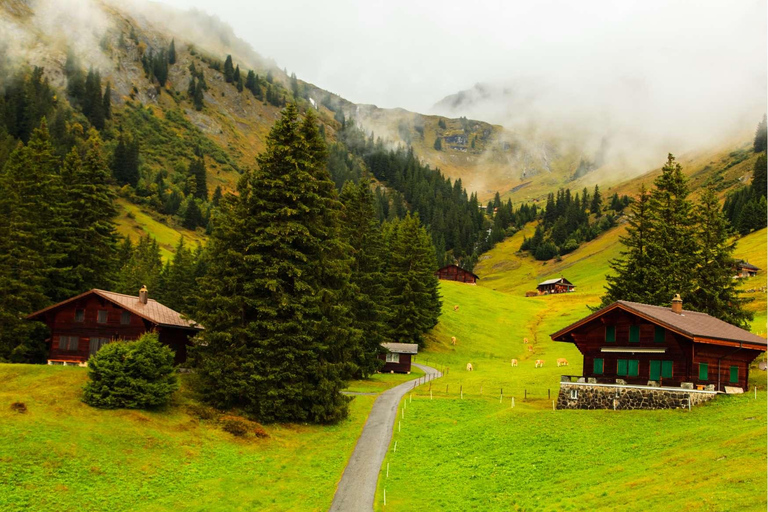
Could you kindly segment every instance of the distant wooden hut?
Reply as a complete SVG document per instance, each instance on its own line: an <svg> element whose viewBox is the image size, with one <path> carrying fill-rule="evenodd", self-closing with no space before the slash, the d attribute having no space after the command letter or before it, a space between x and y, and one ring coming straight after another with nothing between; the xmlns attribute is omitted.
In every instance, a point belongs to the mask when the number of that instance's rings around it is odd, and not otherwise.
<svg viewBox="0 0 768 512"><path fill-rule="evenodd" d="M760 269L744 260L739 260L735 266L736 273L735 278L748 278L755 277Z"/></svg>
<svg viewBox="0 0 768 512"><path fill-rule="evenodd" d="M473 273L454 264L440 268L436 273L439 279L455 281L466 283L475 284L479 277Z"/></svg>
<svg viewBox="0 0 768 512"><path fill-rule="evenodd" d="M405 343L380 343L386 349L386 353L379 355L379 359L386 361L380 372L399 373L405 373L409 374L411 371L411 356L418 353L418 345Z"/></svg>
<svg viewBox="0 0 768 512"><path fill-rule="evenodd" d="M575 290L575 286L571 282L561 276L560 278L547 280L538 284L537 289L539 295L548 294L553 294L573 292Z"/></svg>

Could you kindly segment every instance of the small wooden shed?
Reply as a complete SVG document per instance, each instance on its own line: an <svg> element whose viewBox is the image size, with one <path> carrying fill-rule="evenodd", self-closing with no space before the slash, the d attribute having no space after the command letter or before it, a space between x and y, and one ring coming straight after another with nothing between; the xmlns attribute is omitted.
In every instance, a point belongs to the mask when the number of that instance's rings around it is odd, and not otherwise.
<svg viewBox="0 0 768 512"><path fill-rule="evenodd" d="M454 264L441 267L436 273L439 279L455 281L466 283L475 284L479 277L473 273Z"/></svg>
<svg viewBox="0 0 768 512"><path fill-rule="evenodd" d="M755 277L760 269L744 260L740 260L735 264L736 273L735 278L748 278Z"/></svg>
<svg viewBox="0 0 768 512"><path fill-rule="evenodd" d="M412 355L418 354L418 344L398 343L380 343L386 349L386 353L378 355L385 363L381 370L382 373L405 373L409 374L411 371L411 362Z"/></svg>
<svg viewBox="0 0 768 512"><path fill-rule="evenodd" d="M559 277L561 278L547 280L538 284L537 289L539 295L563 293L573 292L575 289L575 285L563 277Z"/></svg>

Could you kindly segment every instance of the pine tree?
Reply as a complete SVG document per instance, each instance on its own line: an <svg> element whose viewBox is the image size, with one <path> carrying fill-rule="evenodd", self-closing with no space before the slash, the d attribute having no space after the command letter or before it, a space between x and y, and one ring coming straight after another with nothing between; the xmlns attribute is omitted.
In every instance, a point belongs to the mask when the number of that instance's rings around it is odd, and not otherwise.
<svg viewBox="0 0 768 512"><path fill-rule="evenodd" d="M111 85L108 80L105 87L105 91L103 96L102 105L102 109L104 117L107 120L111 119Z"/></svg>
<svg viewBox="0 0 768 512"><path fill-rule="evenodd" d="M221 186L217 185L216 189L215 189L211 200L211 204L215 207L218 207L222 198L222 191Z"/></svg>
<svg viewBox="0 0 768 512"><path fill-rule="evenodd" d="M198 204L193 195L189 195L184 202L183 207L184 211L183 226L188 229L193 230L200 226L204 225L203 215Z"/></svg>
<svg viewBox="0 0 768 512"><path fill-rule="evenodd" d="M227 55L224 65L224 69L223 73L227 83L232 83L234 78L234 72L235 72L231 55Z"/></svg>
<svg viewBox="0 0 768 512"><path fill-rule="evenodd" d="M695 207L696 225L696 234L699 250L696 256L697 264L693 270L694 291L689 297L688 303L692 308L748 330L749 322L754 316L744 308L746 300L741 298L733 277L735 241L731 240L728 223L721 211L717 196L713 189L706 189Z"/></svg>
<svg viewBox="0 0 768 512"><path fill-rule="evenodd" d="M387 249L389 256L387 281L389 290L391 315L390 322L390 330L393 341L423 345L423 334L436 325L440 312L441 304L436 274L437 262L431 238L421 225L419 218L406 214L405 218L392 222L386 231Z"/></svg>
<svg viewBox="0 0 768 512"><path fill-rule="evenodd" d="M655 187L651 192L649 203L649 210L651 218L651 226L648 253L651 262L649 278L647 303L655 305L666 305L674 295L679 293L685 301L692 290L690 270L695 267L697 247L693 223L693 204L688 198L687 178L682 174L682 168L670 153L661 174L654 182Z"/></svg>
<svg viewBox="0 0 768 512"><path fill-rule="evenodd" d="M129 185L136 187L140 178L139 169L139 145L137 140L121 130L113 153L111 165L112 173L116 181L121 185Z"/></svg>
<svg viewBox="0 0 768 512"><path fill-rule="evenodd" d="M202 79L194 89L193 94L193 102L196 110L201 111L204 106L204 92L203 94L204 89Z"/></svg>
<svg viewBox="0 0 768 512"><path fill-rule="evenodd" d="M142 286L147 286L148 290L153 294L162 289L157 286L161 280L161 273L163 268L159 245L149 234L140 238L135 246L125 241L117 251L124 263L119 272L115 291L131 295L137 295ZM125 258L125 254L130 248L130 258Z"/></svg>
<svg viewBox="0 0 768 512"><path fill-rule="evenodd" d="M196 273L197 264L193 252L185 245L183 236L176 247L173 258L164 266L162 278L163 283L162 294L164 304L173 309L185 314L190 314L192 309L193 297L197 292Z"/></svg>
<svg viewBox="0 0 768 512"><path fill-rule="evenodd" d="M242 81L239 65L239 63L235 68L233 72L232 78L232 82L236 84L240 83L241 86L242 84L241 79Z"/></svg>
<svg viewBox="0 0 768 512"><path fill-rule="evenodd" d="M590 208L591 213L600 216L602 212L602 197L599 190L599 186L595 184L595 188L591 203Z"/></svg>
<svg viewBox="0 0 768 512"><path fill-rule="evenodd" d="M221 408L236 407L264 421L293 421L334 422L346 416L348 399L339 394L349 373L350 342L359 337L350 326L350 315L345 305L349 270L348 247L338 239L340 205L333 195L335 190L325 170L322 142L312 117L300 127L296 107L290 104L270 131L265 152L258 157L259 170L245 172L238 183L238 194L223 197L209 246L208 271L203 279L195 318L206 326L198 352L201 363L199 373L206 399Z"/></svg>
<svg viewBox="0 0 768 512"><path fill-rule="evenodd" d="M610 260L610 265L613 273L606 276L606 293L602 298L601 308L619 300L625 300L637 302L647 302L649 295L645 290L654 283L649 281L651 262L648 250L651 238L650 199L650 194L642 184L639 195L632 204L628 220L626 235L621 237L620 241L624 248L619 259Z"/></svg>
<svg viewBox="0 0 768 512"><path fill-rule="evenodd" d="M103 130L105 117L103 108L104 102L101 90L101 80L99 72L95 71L91 67L86 78L84 88L84 96L82 106L83 113L94 127L99 130Z"/></svg>
<svg viewBox="0 0 768 512"><path fill-rule="evenodd" d="M195 187L194 196L204 201L208 201L207 174L204 159L201 154L199 155L191 161L188 168L187 175L195 177Z"/></svg>
<svg viewBox="0 0 768 512"><path fill-rule="evenodd" d="M382 365L377 357L381 350L380 343L387 340L388 303L385 282L385 266L384 243L379 223L374 207L374 197L367 182L362 180L356 185L349 181L343 187L340 198L344 205L342 231L342 238L351 245L353 260L351 279L355 292L351 308L354 320L353 325L362 332L361 350L355 356L355 362L359 369L359 377L368 377Z"/></svg>
<svg viewBox="0 0 768 512"><path fill-rule="evenodd" d="M175 39L172 39L172 40L169 47L168 54L168 62L171 66L172 65L176 63L176 54L175 43Z"/></svg>
<svg viewBox="0 0 768 512"><path fill-rule="evenodd" d="M433 145L434 149L440 151L442 150L442 144L441 137L438 136L435 140L435 141Z"/></svg>
<svg viewBox="0 0 768 512"><path fill-rule="evenodd" d="M68 212L66 230L69 247L62 266L69 268L67 274L73 293L81 293L93 288L111 288L115 278L117 246L116 226L114 222L117 212L114 206L115 197L109 185L110 174L102 155L101 139L95 130L91 129L85 146L82 160L76 149L68 155L63 178L66 184L65 211Z"/></svg>
<svg viewBox="0 0 768 512"><path fill-rule="evenodd" d="M766 146L767 142L766 138L767 136L766 115L764 114L763 118L759 124L756 131L753 147L755 153L764 152L766 151Z"/></svg>

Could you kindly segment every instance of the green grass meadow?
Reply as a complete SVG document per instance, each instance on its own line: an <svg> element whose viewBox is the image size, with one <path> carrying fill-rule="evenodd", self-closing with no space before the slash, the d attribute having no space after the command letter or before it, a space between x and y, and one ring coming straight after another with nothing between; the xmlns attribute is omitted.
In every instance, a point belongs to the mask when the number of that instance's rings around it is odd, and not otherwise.
<svg viewBox="0 0 768 512"><path fill-rule="evenodd" d="M350 404L350 418L334 426L272 425L265 426L269 439L237 438L188 413L185 406L192 402L183 389L175 398L176 404L162 411L107 411L90 408L79 400L87 373L81 368L22 365L0 365L0 483L0 511L218 511L247 510L251 511L326 510L330 506L336 486L376 397L356 396ZM23 402L29 410L25 413L14 412L9 406L15 402Z"/></svg>

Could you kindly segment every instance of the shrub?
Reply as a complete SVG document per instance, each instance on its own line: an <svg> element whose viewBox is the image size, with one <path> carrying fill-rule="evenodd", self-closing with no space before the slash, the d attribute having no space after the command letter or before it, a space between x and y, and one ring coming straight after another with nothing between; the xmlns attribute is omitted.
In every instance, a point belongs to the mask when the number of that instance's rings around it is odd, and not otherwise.
<svg viewBox="0 0 768 512"><path fill-rule="evenodd" d="M245 436L250 430L249 422L241 418L233 417L224 417L221 421L222 429L227 432L239 437Z"/></svg>
<svg viewBox="0 0 768 512"><path fill-rule="evenodd" d="M168 403L173 392L179 388L174 366L174 353L170 348L160 343L156 333L147 333L135 341L128 342L120 341L108 344L88 360L88 380L84 390L84 402L94 407L140 409L159 407Z"/></svg>
<svg viewBox="0 0 768 512"><path fill-rule="evenodd" d="M218 418L219 414L220 413L211 407L200 404L192 404L187 406L187 410L189 414L203 420L214 420Z"/></svg>
<svg viewBox="0 0 768 512"><path fill-rule="evenodd" d="M11 404L10 408L15 412L23 414L27 412L28 410L25 404L21 402L15 402Z"/></svg>

